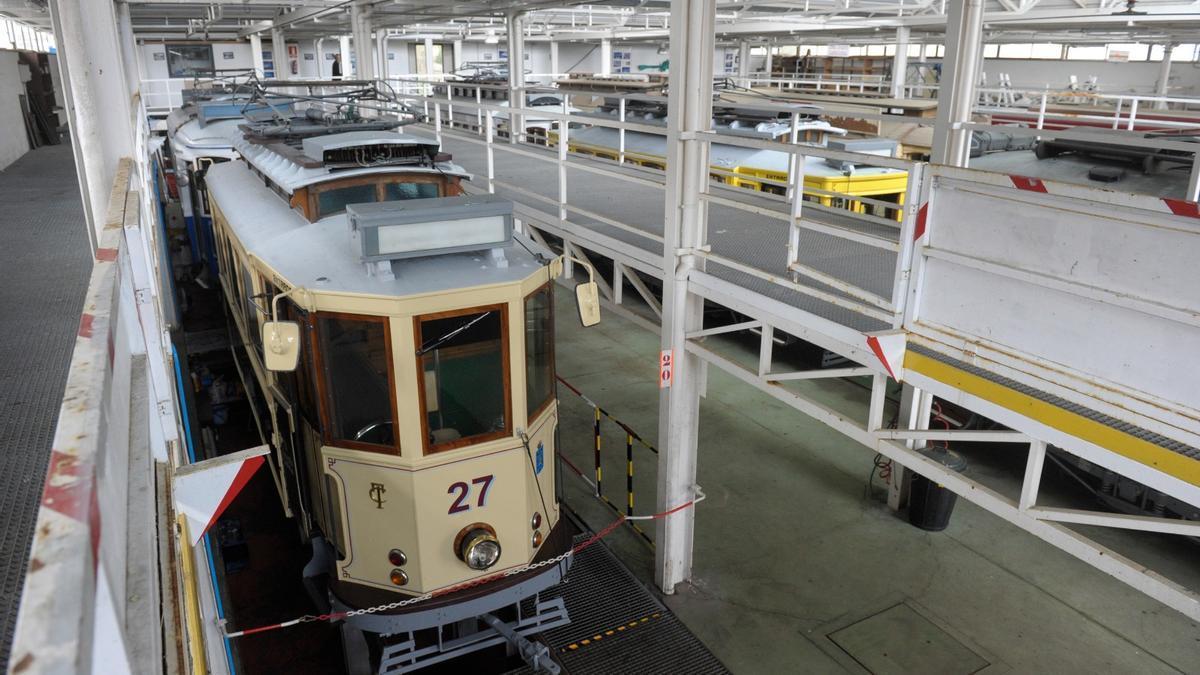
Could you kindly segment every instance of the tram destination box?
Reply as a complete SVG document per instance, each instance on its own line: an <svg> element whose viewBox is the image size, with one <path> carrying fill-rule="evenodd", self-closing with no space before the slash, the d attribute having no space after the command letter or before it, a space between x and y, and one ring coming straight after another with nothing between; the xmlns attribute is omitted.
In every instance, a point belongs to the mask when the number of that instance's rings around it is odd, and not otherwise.
<svg viewBox="0 0 1200 675"><path fill-rule="evenodd" d="M511 201L489 194L483 195L404 200L348 205L347 212L352 246L364 263L459 252L476 251L506 246L512 239L513 207Z"/></svg>

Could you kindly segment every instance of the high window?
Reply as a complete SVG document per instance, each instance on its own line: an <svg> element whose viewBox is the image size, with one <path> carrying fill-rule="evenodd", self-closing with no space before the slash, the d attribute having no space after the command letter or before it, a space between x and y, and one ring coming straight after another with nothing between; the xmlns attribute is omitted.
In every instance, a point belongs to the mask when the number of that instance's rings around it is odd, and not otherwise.
<svg viewBox="0 0 1200 675"><path fill-rule="evenodd" d="M420 395L427 452L437 452L508 435L511 429L506 305L496 305L455 312L434 314L418 317L415 322Z"/></svg>

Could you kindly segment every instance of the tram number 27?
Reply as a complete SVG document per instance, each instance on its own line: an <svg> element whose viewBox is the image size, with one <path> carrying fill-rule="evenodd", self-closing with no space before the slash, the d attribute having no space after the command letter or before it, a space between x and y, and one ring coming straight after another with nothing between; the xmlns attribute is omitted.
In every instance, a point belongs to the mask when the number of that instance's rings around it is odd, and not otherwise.
<svg viewBox="0 0 1200 675"><path fill-rule="evenodd" d="M493 474L472 479L471 484L462 481L453 483L447 490L447 494L457 495L448 510L448 514L453 514L468 511L471 507L469 498L471 490L471 485L481 486L476 501L476 506L481 507L485 506L488 493L494 477Z"/></svg>

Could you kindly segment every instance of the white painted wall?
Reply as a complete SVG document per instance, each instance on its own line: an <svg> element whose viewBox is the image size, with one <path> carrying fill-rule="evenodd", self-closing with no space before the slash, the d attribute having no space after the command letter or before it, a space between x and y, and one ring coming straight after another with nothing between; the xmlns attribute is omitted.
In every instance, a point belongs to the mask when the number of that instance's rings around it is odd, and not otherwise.
<svg viewBox="0 0 1200 675"><path fill-rule="evenodd" d="M18 96L25 93L25 88L19 74L18 55L15 51L0 50L0 170L4 169L30 149L29 148Z"/></svg>
<svg viewBox="0 0 1200 675"><path fill-rule="evenodd" d="M1125 91L1140 93L1153 93L1161 64L1156 62L1058 61L1048 60L986 59L983 67L989 86L995 86L999 73L1008 73L1015 88L1062 88L1068 86L1070 75L1076 75L1081 85L1092 75L1096 75L1102 92ZM1173 63L1170 82L1172 95L1200 95L1200 64L1184 63Z"/></svg>
<svg viewBox="0 0 1200 675"><path fill-rule="evenodd" d="M220 42L212 44L214 69L227 69L248 70L254 67L249 42ZM139 51L143 73L146 79L165 79L169 77L168 63L166 59L166 43L142 43Z"/></svg>

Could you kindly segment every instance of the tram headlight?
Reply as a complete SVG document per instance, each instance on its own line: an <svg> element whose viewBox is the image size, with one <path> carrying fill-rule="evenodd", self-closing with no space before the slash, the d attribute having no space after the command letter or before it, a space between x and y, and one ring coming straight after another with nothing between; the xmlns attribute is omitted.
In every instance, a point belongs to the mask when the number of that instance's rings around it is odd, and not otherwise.
<svg viewBox="0 0 1200 675"><path fill-rule="evenodd" d="M457 556L467 564L472 570L485 570L495 565L501 554L501 546L496 536L491 529L485 526L470 526L459 539L459 544L456 551Z"/></svg>

